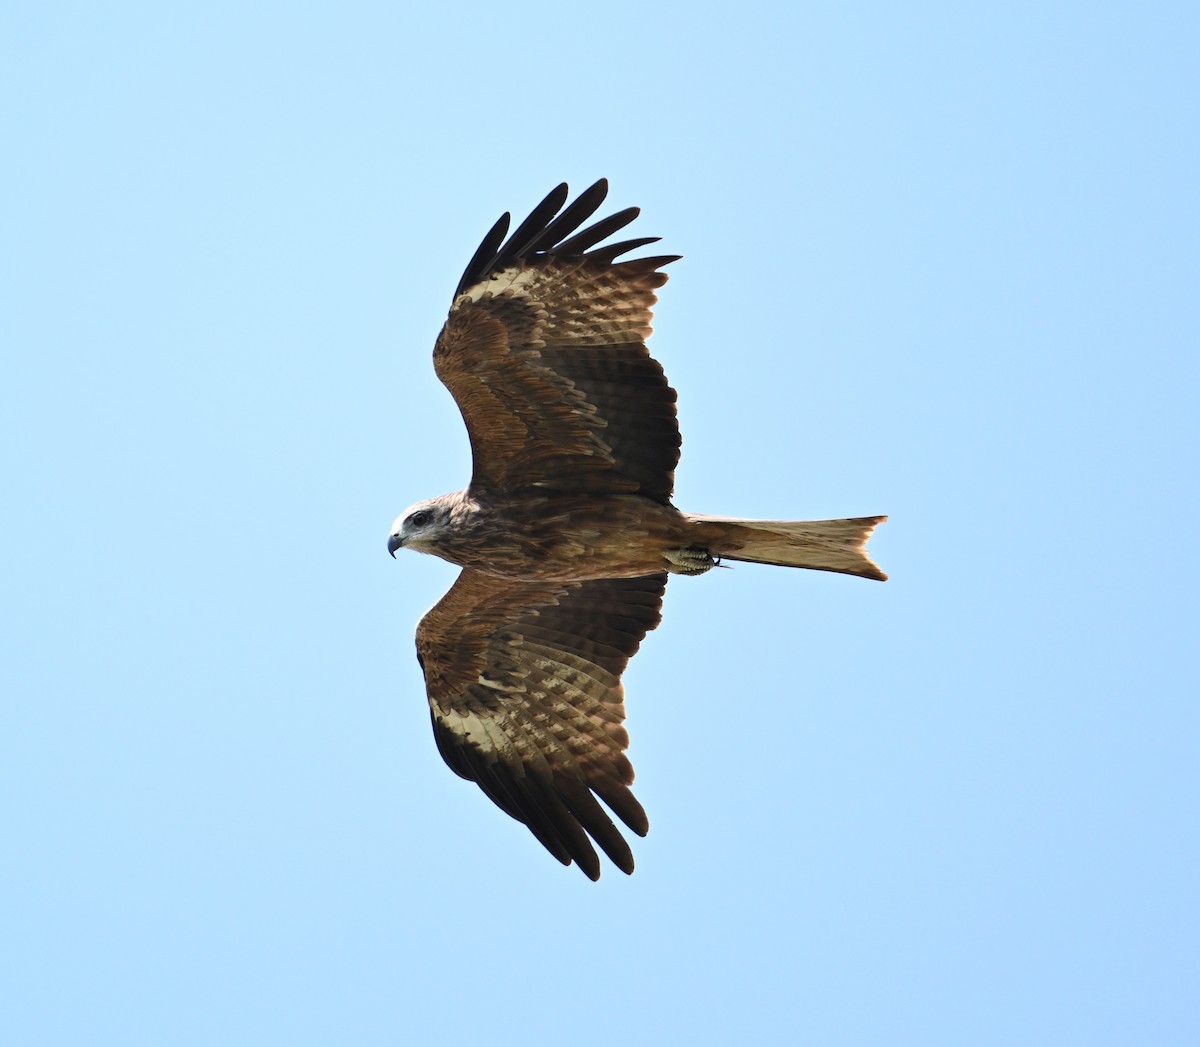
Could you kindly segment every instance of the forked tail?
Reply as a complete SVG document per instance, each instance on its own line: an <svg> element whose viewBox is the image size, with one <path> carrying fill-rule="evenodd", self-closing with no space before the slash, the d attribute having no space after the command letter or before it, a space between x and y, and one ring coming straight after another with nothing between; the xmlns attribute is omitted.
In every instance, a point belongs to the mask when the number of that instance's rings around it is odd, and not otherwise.
<svg viewBox="0 0 1200 1047"><path fill-rule="evenodd" d="M876 526L886 520L886 516L818 521L766 521L688 514L688 519L697 527L698 545L703 545L714 556L726 559L844 573L882 581L888 578L869 557L865 549L868 538Z"/></svg>

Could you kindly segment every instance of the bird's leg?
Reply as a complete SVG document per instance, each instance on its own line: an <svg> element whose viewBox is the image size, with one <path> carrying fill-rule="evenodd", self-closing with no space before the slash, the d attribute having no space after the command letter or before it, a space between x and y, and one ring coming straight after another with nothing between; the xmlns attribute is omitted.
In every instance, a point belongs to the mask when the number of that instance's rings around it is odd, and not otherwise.
<svg viewBox="0 0 1200 1047"><path fill-rule="evenodd" d="M668 549L664 554L668 564L667 569L669 573L686 575L698 575L704 573L715 566L719 566L719 559L713 557L707 549L693 547Z"/></svg>

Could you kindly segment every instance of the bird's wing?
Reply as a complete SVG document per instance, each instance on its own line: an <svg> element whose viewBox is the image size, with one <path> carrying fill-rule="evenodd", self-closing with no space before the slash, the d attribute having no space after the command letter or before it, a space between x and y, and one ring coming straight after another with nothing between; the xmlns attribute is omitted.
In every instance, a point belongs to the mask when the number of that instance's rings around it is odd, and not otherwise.
<svg viewBox="0 0 1200 1047"><path fill-rule="evenodd" d="M647 816L629 788L635 775L625 752L628 744L621 675L645 635L658 624L667 575L574 582L525 581L464 569L447 595L425 615L417 630L417 651L425 676L435 738L445 762L460 776L476 782L499 807L521 822L564 865L574 861L594 881L601 869L589 837L627 874L634 868L630 847L595 797L601 799L635 834L647 834Z"/></svg>
<svg viewBox="0 0 1200 1047"><path fill-rule="evenodd" d="M663 256L617 261L617 257L658 239L645 238L594 246L635 219L638 209L629 208L576 232L603 202L608 184L602 179L559 213L569 193L565 184L556 188L506 241L508 214L497 222L467 267L434 350L435 369L458 403L468 430L473 454L472 486L498 492L537 488L570 493L639 493L665 504L670 498L680 445L673 390L646 346L657 290L668 278L659 268L679 256Z"/></svg>

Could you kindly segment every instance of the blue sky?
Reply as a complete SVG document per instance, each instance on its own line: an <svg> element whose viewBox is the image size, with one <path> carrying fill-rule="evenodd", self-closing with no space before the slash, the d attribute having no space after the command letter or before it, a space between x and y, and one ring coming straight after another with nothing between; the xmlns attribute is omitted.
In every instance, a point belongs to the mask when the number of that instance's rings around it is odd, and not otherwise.
<svg viewBox="0 0 1200 1047"><path fill-rule="evenodd" d="M1196 646L1196 170L1196 13L1186 4L635 5L512 5L416 11L389 4L10 5L0 17L0 111L3 115L0 423L5 483L0 963L11 1000L0 1010L0 1040L15 1044L735 1043L974 1045L1193 1043L1199 1021ZM449 564L384 551L388 524L410 502L464 485L468 442L428 356L462 266L499 212L524 212L561 179L578 188L608 176L613 207L642 206L636 231L683 255L662 294L652 346L679 392L684 442L677 501L690 511L799 518L890 513L871 545L889 583L748 566L670 584L663 621L626 674L633 758L652 827L631 879L608 867L598 885L552 861L531 836L443 766L433 744L412 639L415 622L453 580Z"/></svg>

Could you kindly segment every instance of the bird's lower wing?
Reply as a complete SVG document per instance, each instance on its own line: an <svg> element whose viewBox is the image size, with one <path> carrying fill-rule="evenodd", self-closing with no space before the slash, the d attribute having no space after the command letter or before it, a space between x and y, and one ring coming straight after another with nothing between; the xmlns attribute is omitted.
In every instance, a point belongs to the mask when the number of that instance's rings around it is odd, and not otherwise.
<svg viewBox="0 0 1200 1047"><path fill-rule="evenodd" d="M446 763L460 776L475 781L498 806L523 823L561 863L576 862L591 879L599 878L600 866L590 836L623 872L633 871L632 851L596 797L639 836L648 831L646 814L630 789L635 774L625 752L628 742L621 675L646 634L658 624L666 576L572 582L528 582L465 569L443 599L423 619L417 630L417 649L426 679L435 739Z"/></svg>

